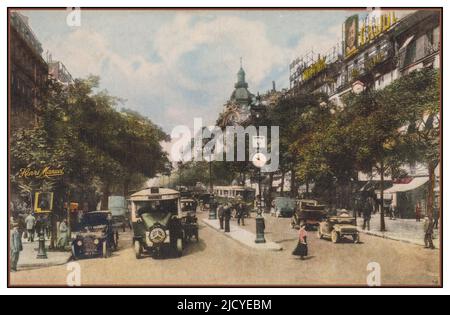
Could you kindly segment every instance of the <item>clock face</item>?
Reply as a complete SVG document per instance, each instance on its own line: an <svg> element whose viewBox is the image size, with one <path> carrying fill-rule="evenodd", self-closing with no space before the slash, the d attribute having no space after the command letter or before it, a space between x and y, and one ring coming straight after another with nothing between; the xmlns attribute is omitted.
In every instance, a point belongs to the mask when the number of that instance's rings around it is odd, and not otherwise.
<svg viewBox="0 0 450 315"><path fill-rule="evenodd" d="M255 154L252 160L253 163L256 167L261 168L265 166L267 162L267 159L265 155L261 153L256 153L258 154Z"/></svg>

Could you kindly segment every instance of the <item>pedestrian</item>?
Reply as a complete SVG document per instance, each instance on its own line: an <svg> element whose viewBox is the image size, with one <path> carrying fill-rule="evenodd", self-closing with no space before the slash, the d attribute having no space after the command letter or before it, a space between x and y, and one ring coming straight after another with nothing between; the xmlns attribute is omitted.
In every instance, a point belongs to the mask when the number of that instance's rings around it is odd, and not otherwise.
<svg viewBox="0 0 450 315"><path fill-rule="evenodd" d="M224 205L221 204L218 208L218 216L220 225L220 229L223 230L224 230Z"/></svg>
<svg viewBox="0 0 450 315"><path fill-rule="evenodd" d="M244 217L245 219L245 209L242 203L239 203L237 207L237 216L238 220L237 221L240 226L242 221L242 226L245 226Z"/></svg>
<svg viewBox="0 0 450 315"><path fill-rule="evenodd" d="M227 204L224 210L224 223L225 233L229 233L231 231L230 226L230 222L232 214L231 215L232 208L231 204Z"/></svg>
<svg viewBox="0 0 450 315"><path fill-rule="evenodd" d="M368 199L366 199L363 204L363 218L364 222L363 225L363 230L366 230L370 231L370 223L372 215L372 206Z"/></svg>
<svg viewBox="0 0 450 315"><path fill-rule="evenodd" d="M416 215L416 220L417 222L421 222L422 212L421 206L420 202L417 202L416 207L416 211L415 209Z"/></svg>
<svg viewBox="0 0 450 315"><path fill-rule="evenodd" d="M17 271L17 267L20 256L20 252L23 251L23 248L21 236L19 232L19 225L15 222L12 226L11 236L10 245L11 243L10 254L11 264L10 268L12 272L16 272Z"/></svg>
<svg viewBox="0 0 450 315"><path fill-rule="evenodd" d="M425 239L424 237L425 248L430 249L435 249L433 242L433 224L429 217L427 215L424 220L424 227Z"/></svg>
<svg viewBox="0 0 450 315"><path fill-rule="evenodd" d="M439 229L440 212L438 207L436 205L434 208L434 229Z"/></svg>
<svg viewBox="0 0 450 315"><path fill-rule="evenodd" d="M107 243L107 248L116 248L118 244L116 244L116 241L114 235L115 234L113 224L113 218L111 213L108 213L107 218L107 223L106 228L104 234L105 232Z"/></svg>
<svg viewBox="0 0 450 315"><path fill-rule="evenodd" d="M25 221L28 237L28 242L34 242L34 238L35 230L36 219L31 212L26 218Z"/></svg>
<svg viewBox="0 0 450 315"><path fill-rule="evenodd" d="M38 215L36 220L35 227L35 232L38 237L40 237L40 233L43 232L44 224L43 218L42 215Z"/></svg>
<svg viewBox="0 0 450 315"><path fill-rule="evenodd" d="M59 236L57 244L57 247L62 250L64 250L68 242L68 230L67 219L64 219L63 222L60 223L59 230Z"/></svg>
<svg viewBox="0 0 450 315"><path fill-rule="evenodd" d="M301 222L301 226L299 232L299 239L298 244L296 248L292 254L296 256L300 256L301 260L304 260L308 255L308 245L307 240L308 234L306 230L306 224Z"/></svg>
<svg viewBox="0 0 450 315"><path fill-rule="evenodd" d="M391 202L390 207L389 206L390 210L391 220L396 220L397 216L397 208L395 204L393 203L395 202Z"/></svg>

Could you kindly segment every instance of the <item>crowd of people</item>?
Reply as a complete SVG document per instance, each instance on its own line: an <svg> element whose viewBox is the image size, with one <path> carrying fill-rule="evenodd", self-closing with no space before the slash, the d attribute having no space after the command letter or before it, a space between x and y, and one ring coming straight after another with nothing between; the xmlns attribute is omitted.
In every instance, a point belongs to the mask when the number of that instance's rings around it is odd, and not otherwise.
<svg viewBox="0 0 450 315"><path fill-rule="evenodd" d="M15 204L11 202L10 233L10 253L11 263L10 268L12 272L17 271L17 267L20 257L20 255L24 248L24 243L33 243L37 241L41 238L48 241L52 238L52 222L50 214L40 214L30 210L29 206L24 202ZM56 250L66 250L66 248L69 243L69 229L67 219L63 218L57 223L57 234L55 239L56 243Z"/></svg>

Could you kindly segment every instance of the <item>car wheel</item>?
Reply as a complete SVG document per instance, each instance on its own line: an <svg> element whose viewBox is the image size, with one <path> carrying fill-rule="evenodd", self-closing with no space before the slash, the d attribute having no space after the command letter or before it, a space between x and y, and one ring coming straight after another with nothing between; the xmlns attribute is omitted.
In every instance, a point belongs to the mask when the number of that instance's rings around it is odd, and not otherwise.
<svg viewBox="0 0 450 315"><path fill-rule="evenodd" d="M178 257L181 257L183 252L183 240L179 238L178 240L177 238L176 249L176 253Z"/></svg>
<svg viewBox="0 0 450 315"><path fill-rule="evenodd" d="M198 243L199 241L199 233L198 229L195 233L196 242Z"/></svg>
<svg viewBox="0 0 450 315"><path fill-rule="evenodd" d="M78 258L76 250L75 245L72 245L72 249L71 247L72 252L72 256L73 260L76 260L74 261L78 260Z"/></svg>
<svg viewBox="0 0 450 315"><path fill-rule="evenodd" d="M103 258L106 258L104 259L111 257L111 252L110 247L109 249L106 241L107 240L105 240L102 245L102 254Z"/></svg>
<svg viewBox="0 0 450 315"><path fill-rule="evenodd" d="M142 247L139 241L135 240L137 241L134 241L134 248L136 259L141 259L142 257Z"/></svg>
<svg viewBox="0 0 450 315"><path fill-rule="evenodd" d="M318 229L317 235L319 239L323 239L323 235L321 230L319 226Z"/></svg>
<svg viewBox="0 0 450 315"><path fill-rule="evenodd" d="M332 242L336 244L337 243L339 242L339 236L338 232L334 231L333 231L331 236L332 240Z"/></svg>

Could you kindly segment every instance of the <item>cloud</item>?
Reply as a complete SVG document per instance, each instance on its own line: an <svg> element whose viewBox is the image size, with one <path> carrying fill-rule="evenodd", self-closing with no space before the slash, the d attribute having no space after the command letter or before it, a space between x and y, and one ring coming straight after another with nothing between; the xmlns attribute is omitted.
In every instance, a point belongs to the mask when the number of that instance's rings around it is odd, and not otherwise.
<svg viewBox="0 0 450 315"><path fill-rule="evenodd" d="M148 51L140 49L120 49L112 30L102 31L102 28L83 23L81 27L70 32L55 33L43 45L53 53L54 59L61 60L75 77L84 77L90 74L100 75L102 87L106 88L112 94L127 100L125 106L138 111L147 116L169 133L175 125L186 125L190 127L196 117L202 118L205 124L212 124L233 90L239 65L239 58L242 56L251 92L256 93L258 88L265 89L270 88L272 79L278 79L287 84L288 66L292 59L306 52L313 46L316 52L327 51L340 37L340 24L333 26L321 33L310 32L303 35L299 32L293 32L297 39L297 45L289 46L274 43L273 34L277 30L271 29L264 19L249 19L244 15L211 14L203 12L173 14L157 27L129 34L123 31L123 25L119 25L122 36L141 36L142 47L148 47Z"/></svg>

